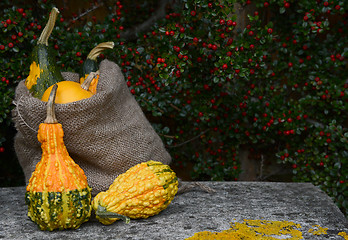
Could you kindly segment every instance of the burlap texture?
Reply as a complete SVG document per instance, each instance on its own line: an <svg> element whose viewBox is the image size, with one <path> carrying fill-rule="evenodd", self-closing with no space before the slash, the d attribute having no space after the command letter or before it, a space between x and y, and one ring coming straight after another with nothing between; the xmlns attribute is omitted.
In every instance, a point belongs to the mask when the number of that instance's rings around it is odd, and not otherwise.
<svg viewBox="0 0 348 240"><path fill-rule="evenodd" d="M100 64L100 75L96 94L90 98L66 104L55 104L55 111L58 122L62 124L64 132L64 142L71 157L84 171L94 195L107 189L117 176L136 164L150 160L160 161L165 164L169 164L171 159L160 138L154 130L129 90L127 86L120 68L114 63L108 60L103 60ZM41 158L41 146L37 139L38 126L46 119L46 103L32 97L24 84L24 80L19 83L16 91L14 103L16 106L12 113L17 131L14 142L15 150L20 164L24 172L27 183L38 162ZM65 80L78 81L78 74L72 73L63 73Z"/></svg>

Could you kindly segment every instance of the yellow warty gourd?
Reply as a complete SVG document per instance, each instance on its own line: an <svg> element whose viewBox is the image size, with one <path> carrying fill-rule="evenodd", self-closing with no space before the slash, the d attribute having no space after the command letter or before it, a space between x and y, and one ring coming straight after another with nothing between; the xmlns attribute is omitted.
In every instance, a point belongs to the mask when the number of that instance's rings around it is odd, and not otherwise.
<svg viewBox="0 0 348 240"><path fill-rule="evenodd" d="M137 219L138 218L147 218L157 214L166 208L170 203L172 201L178 190L178 180L175 173L171 169L169 166L156 161L150 161L141 163L131 168L126 172L118 176L108 190L100 193L93 199L92 204L93 209L96 211L96 216L99 221L104 224L107 225L112 223L119 219L129 221L129 218Z"/></svg>

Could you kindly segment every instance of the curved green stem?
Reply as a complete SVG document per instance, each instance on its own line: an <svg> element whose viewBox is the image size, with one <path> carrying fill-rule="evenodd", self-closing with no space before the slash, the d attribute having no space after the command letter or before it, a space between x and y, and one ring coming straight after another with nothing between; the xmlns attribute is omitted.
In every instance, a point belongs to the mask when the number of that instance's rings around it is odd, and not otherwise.
<svg viewBox="0 0 348 240"><path fill-rule="evenodd" d="M124 221L128 224L130 222L130 218L126 216L111 212L107 211L106 208L99 205L96 212L96 215L101 218L118 218Z"/></svg>

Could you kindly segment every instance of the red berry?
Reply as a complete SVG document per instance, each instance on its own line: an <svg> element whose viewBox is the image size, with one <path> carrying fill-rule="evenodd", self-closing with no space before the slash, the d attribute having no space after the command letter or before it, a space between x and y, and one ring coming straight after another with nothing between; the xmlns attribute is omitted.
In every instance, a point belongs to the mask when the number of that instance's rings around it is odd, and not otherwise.
<svg viewBox="0 0 348 240"><path fill-rule="evenodd" d="M268 28L267 32L270 34L274 31L273 30L272 28Z"/></svg>
<svg viewBox="0 0 348 240"><path fill-rule="evenodd" d="M192 10L191 13L192 16L195 16L196 15L196 11Z"/></svg>
<svg viewBox="0 0 348 240"><path fill-rule="evenodd" d="M268 2L264 2L264 7L268 7L269 5L269 3Z"/></svg>
<svg viewBox="0 0 348 240"><path fill-rule="evenodd" d="M80 57L82 55L81 52L77 52L76 55L78 57Z"/></svg>
<svg viewBox="0 0 348 240"><path fill-rule="evenodd" d="M11 41L8 45L9 48L12 48L14 45Z"/></svg>
<svg viewBox="0 0 348 240"><path fill-rule="evenodd" d="M5 48L5 46L4 45L0 45L0 50L4 50Z"/></svg>

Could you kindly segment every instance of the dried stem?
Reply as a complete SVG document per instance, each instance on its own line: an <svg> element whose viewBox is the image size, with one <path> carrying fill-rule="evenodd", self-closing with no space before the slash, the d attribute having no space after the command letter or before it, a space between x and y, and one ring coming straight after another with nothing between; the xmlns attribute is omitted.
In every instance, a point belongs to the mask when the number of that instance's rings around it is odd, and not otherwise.
<svg viewBox="0 0 348 240"><path fill-rule="evenodd" d="M95 72L91 72L84 81L81 85L81 88L87 91L88 91L89 88L91 83L96 76L100 74L99 70Z"/></svg>
<svg viewBox="0 0 348 240"><path fill-rule="evenodd" d="M114 46L114 42L105 42L98 44L96 47L91 50L87 57L87 58L95 61L97 58L101 53L103 51L106 49L112 49Z"/></svg>
<svg viewBox="0 0 348 240"><path fill-rule="evenodd" d="M47 23L40 36L38 40L37 44L43 44L47 46L48 46L48 39L51 34L53 29L55 25L56 20L59 13L58 9L55 6L51 11L48 22Z"/></svg>
<svg viewBox="0 0 348 240"><path fill-rule="evenodd" d="M55 102L56 93L58 86L59 85L55 84L52 89L50 93L50 95L47 102L47 115L45 120L44 123L51 124L53 124L58 123L58 122L55 115L55 106L54 102Z"/></svg>

